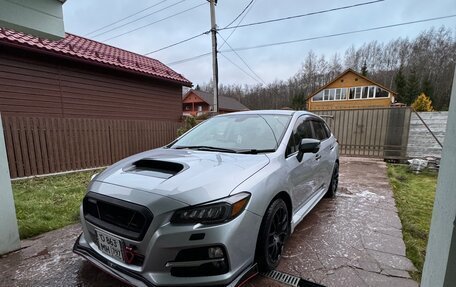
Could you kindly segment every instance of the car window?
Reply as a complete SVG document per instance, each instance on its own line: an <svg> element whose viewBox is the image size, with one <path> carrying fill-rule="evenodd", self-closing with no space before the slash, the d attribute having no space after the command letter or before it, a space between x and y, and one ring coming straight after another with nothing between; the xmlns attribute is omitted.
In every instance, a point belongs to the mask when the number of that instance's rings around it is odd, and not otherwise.
<svg viewBox="0 0 456 287"><path fill-rule="evenodd" d="M329 136L323 122L321 121L317 121L313 120L312 123L315 134L315 139L322 141L328 138Z"/></svg>
<svg viewBox="0 0 456 287"><path fill-rule="evenodd" d="M313 138L313 133L310 121L303 118L301 118L296 122L289 140L286 151L286 156L287 156L294 153L298 151L299 145L301 141L301 139L306 138Z"/></svg>
<svg viewBox="0 0 456 287"><path fill-rule="evenodd" d="M323 125L324 127L328 138L331 137L331 133L332 134L330 129L326 122L324 122Z"/></svg>

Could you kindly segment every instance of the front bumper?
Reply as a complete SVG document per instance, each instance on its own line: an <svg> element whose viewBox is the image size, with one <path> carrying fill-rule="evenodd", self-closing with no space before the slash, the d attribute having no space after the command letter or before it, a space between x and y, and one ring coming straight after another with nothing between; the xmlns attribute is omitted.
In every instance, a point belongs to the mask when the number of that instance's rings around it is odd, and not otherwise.
<svg viewBox="0 0 456 287"><path fill-rule="evenodd" d="M129 270L110 261L93 250L83 239L83 234L80 234L76 241L73 248L73 252L83 257L98 268L103 271L109 274L115 278L129 285L141 287L158 287L139 274L139 273ZM258 274L258 268L256 263L254 263L238 275L230 284L220 286L233 287L240 287Z"/></svg>
<svg viewBox="0 0 456 287"><path fill-rule="evenodd" d="M235 286L243 280L246 274L252 276L251 272L256 268L253 263L256 244L256 239L262 218L246 209L241 215L227 223L212 226L194 225L174 225L169 223L170 214L162 214L155 217L142 241L134 241L116 234L111 234L120 239L127 245L134 245L137 251L144 256L143 262L139 264L128 264L112 258L101 251L96 242L96 230L107 231L101 226L96 226L81 217L83 232L74 245L74 252L84 257L104 271L123 281L135 286ZM196 276L179 275L172 273L173 265L188 264L188 261L184 263L177 259L182 250L205 248L212 246L219 246L223 247L228 268L223 274L209 275L204 270L202 275ZM204 234L203 238L195 240L191 236Z"/></svg>

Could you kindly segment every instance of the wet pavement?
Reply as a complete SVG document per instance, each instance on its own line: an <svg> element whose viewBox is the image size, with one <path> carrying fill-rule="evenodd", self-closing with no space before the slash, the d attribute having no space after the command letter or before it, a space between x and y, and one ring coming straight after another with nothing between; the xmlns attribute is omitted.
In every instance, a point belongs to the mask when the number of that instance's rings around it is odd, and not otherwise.
<svg viewBox="0 0 456 287"><path fill-rule="evenodd" d="M415 270L414 266L405 256L405 246L402 238L401 225L386 174L386 164L379 160L355 158L341 158L339 191L335 199L323 199L297 227L287 242L281 262L277 270L326 286L373 286L418 287L417 283L410 279L409 272ZM0 258L0 286L122 286L122 283L99 270L72 252L73 243L80 232L80 225L76 224L59 230L50 232L32 239L22 241L22 249ZM259 286L287 286L259 275L245 285L250 287Z"/></svg>

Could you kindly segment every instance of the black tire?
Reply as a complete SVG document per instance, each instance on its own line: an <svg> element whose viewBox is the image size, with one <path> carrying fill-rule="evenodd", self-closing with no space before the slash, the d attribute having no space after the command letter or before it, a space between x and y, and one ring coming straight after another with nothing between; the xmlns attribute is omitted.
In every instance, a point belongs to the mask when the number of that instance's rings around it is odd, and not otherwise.
<svg viewBox="0 0 456 287"><path fill-rule="evenodd" d="M328 189L324 197L331 198L335 197L337 191L339 178L339 164L336 162L334 166L330 184Z"/></svg>
<svg viewBox="0 0 456 287"><path fill-rule="evenodd" d="M256 260L261 271L265 272L276 268L279 263L285 240L288 238L290 231L290 221L287 207L284 201L279 198L272 202L264 215L257 242L256 253Z"/></svg>

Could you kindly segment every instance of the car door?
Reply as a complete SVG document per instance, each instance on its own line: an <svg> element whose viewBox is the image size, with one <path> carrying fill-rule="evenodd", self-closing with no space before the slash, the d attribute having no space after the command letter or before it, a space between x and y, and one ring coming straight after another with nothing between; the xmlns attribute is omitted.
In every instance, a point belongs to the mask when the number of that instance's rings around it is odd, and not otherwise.
<svg viewBox="0 0 456 287"><path fill-rule="evenodd" d="M331 135L328 130L325 126L325 124L322 120L314 117L311 121L314 133L314 138L320 140L320 149L315 155L317 163L316 169L317 173L318 186L316 192L322 189L327 190L329 186L329 180L331 177L332 172L331 151L333 148L333 144L330 137Z"/></svg>
<svg viewBox="0 0 456 287"><path fill-rule="evenodd" d="M286 149L286 165L288 172L288 180L292 197L293 197L294 209L297 209L307 202L307 201L315 191L317 187L316 174L317 161L315 157L315 154L309 153L304 154L302 161L298 161L297 157L299 144L302 138L314 138L311 122L308 117L302 116L296 121Z"/></svg>

